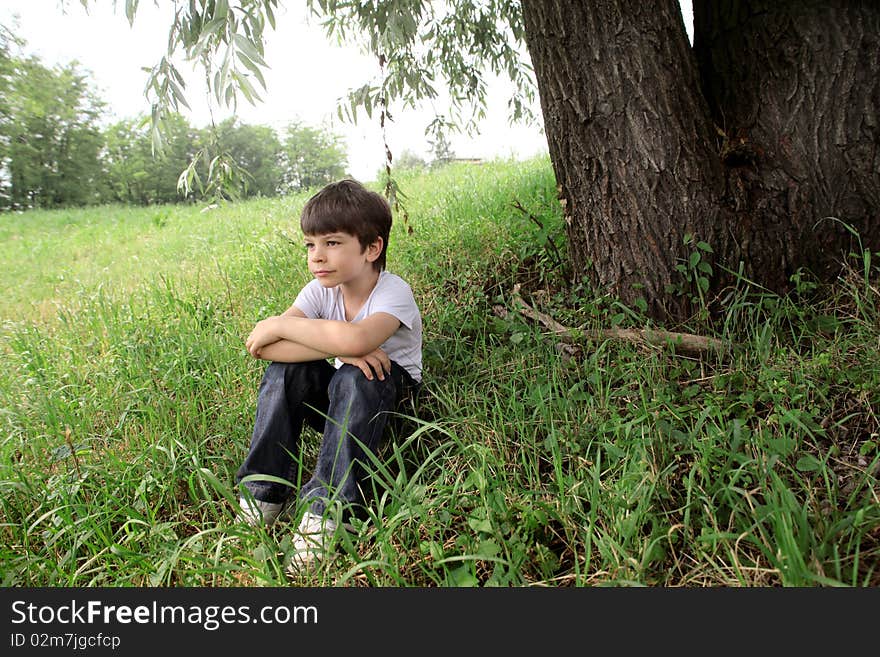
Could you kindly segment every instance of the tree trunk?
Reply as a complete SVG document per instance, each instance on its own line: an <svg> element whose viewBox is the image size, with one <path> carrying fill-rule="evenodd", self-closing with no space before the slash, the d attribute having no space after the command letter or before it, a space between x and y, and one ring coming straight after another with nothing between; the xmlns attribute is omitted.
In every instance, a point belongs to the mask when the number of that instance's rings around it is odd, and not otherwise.
<svg viewBox="0 0 880 657"><path fill-rule="evenodd" d="M876 245L878 213L877 65L878 3L851 3L845 11L824 10L819 3L797 12L786 7L805 7L805 2L746 1L695 2L695 39L701 62L699 73L676 0L638 3L627 0L522 0L525 32L541 99L546 135L568 227L570 256L575 273L633 306L644 297L650 315L663 321L688 318L699 295L693 279L704 274L687 264L698 240L708 243L715 253L707 298L718 294L725 282L720 265L736 271L741 260L750 279L782 292L797 267L823 265L816 273L828 275L848 233L830 220L816 225L825 216L840 217L861 231L866 245ZM684 264L691 283L675 268Z"/></svg>
<svg viewBox="0 0 880 657"><path fill-rule="evenodd" d="M654 317L681 317L689 313L688 296L666 292L668 287L682 282L676 268L694 247L682 243L687 233L715 247L723 239L717 200L723 187L722 167L714 149L713 131L677 0L635 3L626 0L523 0L526 39L536 75L548 144L568 227L569 247L574 272L631 305L642 296Z"/></svg>
<svg viewBox="0 0 880 657"><path fill-rule="evenodd" d="M825 2L810 0L718 0L694 3L695 34L694 47L713 119L726 137L721 151L725 167L725 202L733 209L732 230L738 236L739 252L729 255L741 258L761 284L775 291L784 291L798 268L810 269L820 280L832 280L851 251L861 255L859 245L844 223L859 233L863 248L880 249L880 115L880 4L876 0Z"/></svg>

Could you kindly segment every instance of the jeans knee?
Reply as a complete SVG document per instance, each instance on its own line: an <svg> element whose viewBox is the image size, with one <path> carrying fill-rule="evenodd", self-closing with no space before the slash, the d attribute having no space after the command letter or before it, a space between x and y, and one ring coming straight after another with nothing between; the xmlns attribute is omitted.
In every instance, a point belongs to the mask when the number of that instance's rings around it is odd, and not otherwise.
<svg viewBox="0 0 880 657"><path fill-rule="evenodd" d="M386 376L384 382L375 377L371 380L367 378L361 369L353 365L343 364L334 374L330 384L329 391L332 398L342 396L351 398L358 397L366 397L379 399L384 396L383 391L393 384L390 377Z"/></svg>
<svg viewBox="0 0 880 657"><path fill-rule="evenodd" d="M344 364L336 370L331 380L330 387L331 392L336 392L355 391L370 382L359 368L348 364Z"/></svg>

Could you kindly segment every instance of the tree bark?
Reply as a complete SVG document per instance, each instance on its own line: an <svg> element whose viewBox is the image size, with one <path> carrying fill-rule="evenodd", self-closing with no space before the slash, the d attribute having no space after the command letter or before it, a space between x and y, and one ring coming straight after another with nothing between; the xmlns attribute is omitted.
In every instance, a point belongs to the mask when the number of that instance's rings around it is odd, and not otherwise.
<svg viewBox="0 0 880 657"><path fill-rule="evenodd" d="M832 280L850 252L880 248L880 135L878 128L880 96L880 4L876 0L823 2L812 0L718 0L694 3L695 38L694 45L704 90L715 122L723 133L722 158L725 163L725 203L733 210L731 230L737 235L739 250L727 256L742 258L748 272L773 291L784 291L798 268L810 270L821 280ZM859 234L861 246L845 226L844 222Z"/></svg>
<svg viewBox="0 0 880 657"><path fill-rule="evenodd" d="M752 0L695 1L695 51L690 49L677 0L637 3L630 0L522 0L526 41L535 71L549 148L565 213L573 272L631 305L644 297L650 315L659 320L681 320L690 316L692 292L676 266L686 263L698 240L710 244L715 254L707 299L719 294L727 281L721 265L735 272L742 261L747 277L775 291L784 292L794 271L805 265L826 278L839 270L840 254L851 246L844 226L824 217L837 217L861 232L865 247L878 247L878 67L879 3Z"/></svg>
<svg viewBox="0 0 880 657"><path fill-rule="evenodd" d="M667 293L667 287L681 282L675 266L690 255L682 240L687 233L714 246L726 237L720 227L717 199L723 187L722 169L714 147L712 127L677 0L640 3L618 0L523 0L523 14L527 44L535 71L549 148L568 227L569 248L574 272L581 276L589 275L596 286L630 303L644 297L651 315L682 317L690 311L687 296Z"/></svg>

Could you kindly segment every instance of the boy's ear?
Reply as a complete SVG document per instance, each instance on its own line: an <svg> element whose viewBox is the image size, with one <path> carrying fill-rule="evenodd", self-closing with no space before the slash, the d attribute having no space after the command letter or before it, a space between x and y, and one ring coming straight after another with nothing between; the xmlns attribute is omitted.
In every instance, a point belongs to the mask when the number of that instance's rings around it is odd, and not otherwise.
<svg viewBox="0 0 880 657"><path fill-rule="evenodd" d="M374 262L381 255L384 242L383 241L382 237L377 237L372 243L367 246L366 251L366 255L369 262Z"/></svg>

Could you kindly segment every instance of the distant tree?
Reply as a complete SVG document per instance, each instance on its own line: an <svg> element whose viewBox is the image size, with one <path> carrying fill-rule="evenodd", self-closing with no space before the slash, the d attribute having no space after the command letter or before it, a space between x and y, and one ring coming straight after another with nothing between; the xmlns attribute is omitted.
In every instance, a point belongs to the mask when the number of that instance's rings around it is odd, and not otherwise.
<svg viewBox="0 0 880 657"><path fill-rule="evenodd" d="M20 41L4 26L0 24L0 208L10 206L10 191L8 164L6 160L10 151L10 135L9 124L12 120L12 108L10 99L15 71L15 63L11 50L11 45L20 45Z"/></svg>
<svg viewBox="0 0 880 657"><path fill-rule="evenodd" d="M76 62L52 69L46 68L37 57L22 58L10 55L7 49L2 57L3 81L4 90L0 121L0 163L3 173L4 198L8 207L20 208L83 205L99 201L102 172L99 157L102 141L99 121L105 106L88 82L88 75L80 70Z"/></svg>
<svg viewBox="0 0 880 657"><path fill-rule="evenodd" d="M188 197L177 188L180 172L186 168L198 148L200 132L192 128L184 116L175 113L167 118L165 143L161 153L154 153L149 124L144 118L127 119L113 124L104 131L104 148L102 152L107 200L144 205L177 202ZM196 196L192 191L189 198Z"/></svg>
<svg viewBox="0 0 880 657"><path fill-rule="evenodd" d="M456 156L449 141L444 132L437 132L434 138L429 142L431 146L432 158L431 166L440 166L447 163Z"/></svg>
<svg viewBox="0 0 880 657"><path fill-rule="evenodd" d="M328 131L307 126L299 122L291 122L284 131L282 162L282 188L285 192L296 191L320 186L344 176L347 163L347 154L340 137Z"/></svg>
<svg viewBox="0 0 880 657"><path fill-rule="evenodd" d="M426 161L420 156L411 150L409 149L405 149L393 159L394 165L398 170L407 170L420 169L426 167L427 165Z"/></svg>
<svg viewBox="0 0 880 657"><path fill-rule="evenodd" d="M141 204L146 202L144 188L147 182L147 174L146 169L149 152L143 148L145 133L142 125L140 130L137 119L126 119L108 126L104 131L104 148L102 152L102 160L105 177L104 201Z"/></svg>
<svg viewBox="0 0 880 657"><path fill-rule="evenodd" d="M178 113L170 115L166 131L166 142L161 152L156 152L151 147L146 169L151 182L147 187L150 197L148 203L160 202L164 203L195 199L197 194L181 190L179 186L179 176L188 161L192 159L198 147L200 131L192 126L184 116ZM148 148L146 139L143 143L143 149Z"/></svg>
<svg viewBox="0 0 880 657"><path fill-rule="evenodd" d="M220 196L242 198L256 195L271 196L276 194L281 182L281 143L270 127L239 124L233 117L217 125L199 129L193 128L182 114L172 114L165 118L164 137L161 151L155 152L148 119L143 118L129 119L112 124L104 133L105 146L102 154L109 200L139 204L167 203ZM223 157L228 157L240 175L229 177L222 189L212 189L206 183L210 177L207 169ZM191 185L181 185L181 171L192 170Z"/></svg>
<svg viewBox="0 0 880 657"><path fill-rule="evenodd" d="M218 152L225 152L232 158L244 174L241 178L238 196L242 197L257 196L275 196L282 184L282 145L274 130L267 126L241 124L231 117L218 125L214 135L214 146Z"/></svg>

